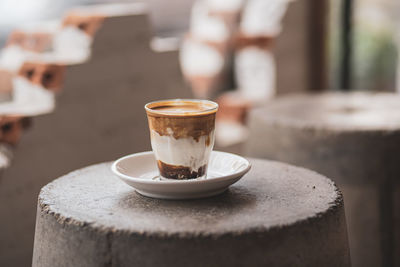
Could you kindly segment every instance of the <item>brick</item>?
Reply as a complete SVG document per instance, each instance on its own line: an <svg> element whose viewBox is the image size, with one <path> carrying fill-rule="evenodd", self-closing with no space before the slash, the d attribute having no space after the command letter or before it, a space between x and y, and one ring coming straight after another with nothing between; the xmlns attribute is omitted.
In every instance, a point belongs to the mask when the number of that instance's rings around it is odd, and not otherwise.
<svg viewBox="0 0 400 267"><path fill-rule="evenodd" d="M86 15L80 14L77 12L69 12L63 20L62 27L66 27L70 26L75 27L83 31L87 34L93 37L97 31L98 31L102 24L104 20L104 17L99 15Z"/></svg>
<svg viewBox="0 0 400 267"><path fill-rule="evenodd" d="M11 33L7 42L7 45L16 45L22 47L23 49L35 52L43 52L51 49L52 45L53 36L51 33L43 32L27 32L20 30L16 30Z"/></svg>
<svg viewBox="0 0 400 267"><path fill-rule="evenodd" d="M38 85L50 90L54 91L58 91L62 86L64 78L65 70L65 66L56 64L45 63L33 62L25 62L20 69L18 75L24 77L30 81L34 84Z"/></svg>

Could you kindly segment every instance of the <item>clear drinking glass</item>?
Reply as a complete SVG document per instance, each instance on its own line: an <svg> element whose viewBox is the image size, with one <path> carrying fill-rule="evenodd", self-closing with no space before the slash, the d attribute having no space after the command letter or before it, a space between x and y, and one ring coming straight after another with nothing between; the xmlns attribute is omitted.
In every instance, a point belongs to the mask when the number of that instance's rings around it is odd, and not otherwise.
<svg viewBox="0 0 400 267"><path fill-rule="evenodd" d="M215 125L215 118L218 108L218 104L214 102L206 100L178 99L173 100L163 100L149 103L144 106L148 117L152 148L156 158L161 177L172 179L184 179L205 178L206 176L209 157L214 145Z"/></svg>

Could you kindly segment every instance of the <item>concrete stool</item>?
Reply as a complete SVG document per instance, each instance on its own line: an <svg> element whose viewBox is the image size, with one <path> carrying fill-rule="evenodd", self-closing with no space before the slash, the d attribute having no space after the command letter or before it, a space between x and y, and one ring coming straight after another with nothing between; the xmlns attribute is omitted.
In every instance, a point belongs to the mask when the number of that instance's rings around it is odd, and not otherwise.
<svg viewBox="0 0 400 267"><path fill-rule="evenodd" d="M350 248L353 266L400 266L400 189L399 185L400 171L400 96L392 94L342 93L331 93L319 95L307 96L291 96L276 100L265 107L252 111L249 119L250 137L245 149L247 155L283 161L315 170L333 179L338 184L344 195L346 214L348 224Z"/></svg>
<svg viewBox="0 0 400 267"><path fill-rule="evenodd" d="M314 172L281 163L251 159L253 166L249 174L223 194L212 198L186 201L169 201L153 199L138 195L132 188L120 181L111 172L109 163L99 164L73 172L54 181L42 189L39 198L34 247L33 266L235 266L350 266L350 260L342 196L332 181Z"/></svg>

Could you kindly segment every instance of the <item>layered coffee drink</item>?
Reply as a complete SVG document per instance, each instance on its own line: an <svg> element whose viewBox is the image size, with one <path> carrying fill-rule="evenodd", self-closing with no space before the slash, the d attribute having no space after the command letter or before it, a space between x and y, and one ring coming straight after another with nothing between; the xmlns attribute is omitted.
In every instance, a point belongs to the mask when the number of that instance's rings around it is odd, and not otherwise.
<svg viewBox="0 0 400 267"><path fill-rule="evenodd" d="M151 138L151 145L156 158L160 174L163 178L176 179L187 179L202 178L206 176L207 168L209 157L214 145L215 117L218 108L217 104L211 101L203 100L181 100L168 100L149 103L145 107L147 113Z"/></svg>

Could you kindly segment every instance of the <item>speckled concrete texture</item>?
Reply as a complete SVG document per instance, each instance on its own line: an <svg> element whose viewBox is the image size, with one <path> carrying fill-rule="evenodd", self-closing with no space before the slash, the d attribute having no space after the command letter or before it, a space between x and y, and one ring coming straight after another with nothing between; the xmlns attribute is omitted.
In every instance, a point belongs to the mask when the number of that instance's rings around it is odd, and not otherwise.
<svg viewBox="0 0 400 267"><path fill-rule="evenodd" d="M206 199L179 201L170 201L153 199L141 196L110 172L110 163L99 164L73 172L54 181L42 189L39 198L34 248L33 266L349 266L349 252L342 196L332 181L314 172L280 163L254 159L252 170L241 180L226 192L218 196Z"/></svg>
<svg viewBox="0 0 400 267"><path fill-rule="evenodd" d="M250 137L245 147L246 155L282 161L315 170L329 177L335 181L344 194L346 214L349 231L349 240L353 266L400 266L400 238L394 234L399 232L400 218L395 210L399 185L400 167L398 156L400 152L400 96L387 93L371 94L358 92L349 94L341 93L330 93L318 95L304 95L290 96L275 100L265 107L253 110L249 117Z"/></svg>

